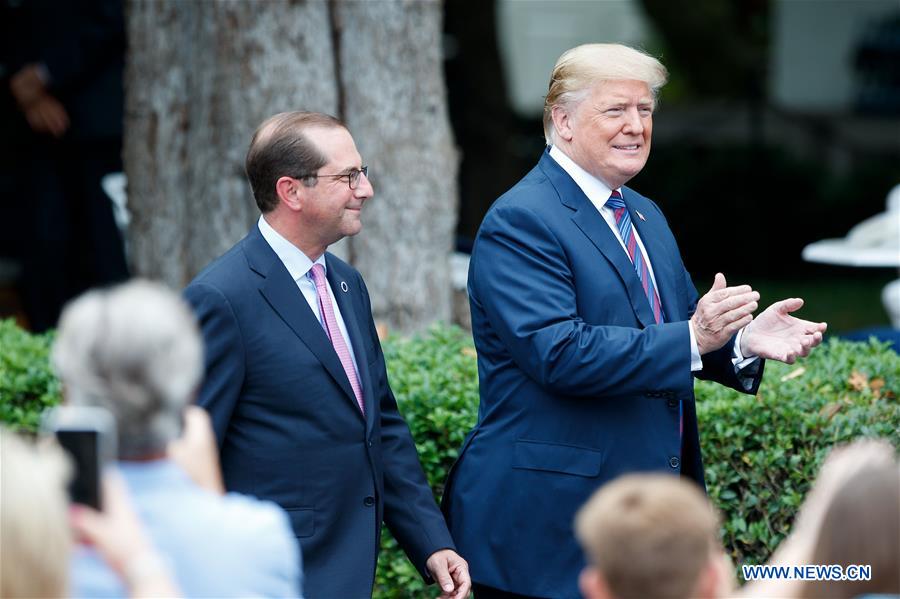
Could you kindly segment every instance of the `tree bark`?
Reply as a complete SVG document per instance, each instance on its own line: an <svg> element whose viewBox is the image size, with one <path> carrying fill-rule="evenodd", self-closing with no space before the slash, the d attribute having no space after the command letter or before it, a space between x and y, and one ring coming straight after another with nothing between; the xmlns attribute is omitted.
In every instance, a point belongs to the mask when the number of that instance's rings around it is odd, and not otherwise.
<svg viewBox="0 0 900 599"><path fill-rule="evenodd" d="M349 242L349 255L354 265L362 272L371 293L374 317L405 334L436 320L450 321L452 295L449 260L453 247L458 202L457 185L458 156L453 144L447 111L441 56L442 4L438 1L414 1L394 0L374 2L334 2L344 117L371 172L376 195L363 214L364 230Z"/></svg>
<svg viewBox="0 0 900 599"><path fill-rule="evenodd" d="M129 206L133 213L131 228L131 257L135 272L179 288L189 282L197 272L241 238L259 215L243 171L245 152L256 125L276 112L301 109L334 112L337 106L328 6L324 1L312 2L266 1L187 2L180 0L131 0L128 5L129 52L126 73L125 168L128 179Z"/></svg>
<svg viewBox="0 0 900 599"><path fill-rule="evenodd" d="M393 329L408 333L436 320L449 320L451 291L448 258L452 249L457 205L457 157L448 123L441 57L441 4L439 0L362 2L315 0L224 1L128 0L129 49L126 74L125 168L129 183L131 258L135 272L181 288L202 268L241 238L258 216L243 170L244 155L255 127L268 116L286 110L315 110L343 117L370 169L377 196L363 213L363 233L330 248L362 270L370 290L375 316Z"/></svg>

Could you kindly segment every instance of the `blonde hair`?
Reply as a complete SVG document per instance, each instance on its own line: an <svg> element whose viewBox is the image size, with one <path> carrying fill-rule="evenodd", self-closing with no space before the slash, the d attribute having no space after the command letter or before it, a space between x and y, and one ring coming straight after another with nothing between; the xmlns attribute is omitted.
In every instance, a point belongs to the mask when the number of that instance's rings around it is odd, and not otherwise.
<svg viewBox="0 0 900 599"><path fill-rule="evenodd" d="M590 563L599 570L616 598L655 597L661 599L687 598L695 590L704 567L710 562L718 547L718 518L714 509L697 486L670 475L656 474L626 475L602 487L577 513L575 523L577 538L585 550Z"/></svg>
<svg viewBox="0 0 900 599"><path fill-rule="evenodd" d="M36 597L59 598L67 596L67 587L71 542L65 485L69 474L68 464L57 445L32 446L9 430L0 428L0 527L0 598L31 598Z"/></svg>
<svg viewBox="0 0 900 599"><path fill-rule="evenodd" d="M860 471L846 481L833 497L822 520L810 563L837 564L844 567L863 564L871 566L871 580L826 580L805 582L799 596L805 598L828 597L845 599L870 594L900 594L900 579L897 568L900 557L900 468L895 464L872 465Z"/></svg>
<svg viewBox="0 0 900 599"><path fill-rule="evenodd" d="M668 72L659 60L639 50L619 44L605 44L595 43L577 46L563 53L557 61L551 75L548 92L544 104L543 123L545 138L548 144L553 143L555 131L552 119L552 111L555 106L573 108L586 97L591 87L600 82L612 80L636 80L646 82L655 100L659 91L667 81Z"/></svg>

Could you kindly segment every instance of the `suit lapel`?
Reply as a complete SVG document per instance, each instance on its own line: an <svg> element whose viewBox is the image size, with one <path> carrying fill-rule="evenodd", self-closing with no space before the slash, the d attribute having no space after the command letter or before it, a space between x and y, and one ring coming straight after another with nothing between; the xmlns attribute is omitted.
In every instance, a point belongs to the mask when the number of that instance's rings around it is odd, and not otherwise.
<svg viewBox="0 0 900 599"><path fill-rule="evenodd" d="M369 358L366 351L358 319L360 312L359 306L364 305L359 300L360 291L353 283L354 277L350 277L348 272L339 267L339 263L326 254L327 277L334 294L348 333L356 361L359 380L362 387L367 425L367 429L373 425L375 412L374 405L375 400L369 371L367 367Z"/></svg>
<svg viewBox="0 0 900 599"><path fill-rule="evenodd" d="M245 250L250 268L264 277L259 286L260 293L272 308L317 358L353 404L355 411L359 413L354 393L341 363L317 316L312 312L302 293L280 260L259 232L255 225L247 239Z"/></svg>
<svg viewBox="0 0 900 599"><path fill-rule="evenodd" d="M644 327L655 324L653 313L634 268L625 251L601 215L571 177L545 152L539 164L556 189L563 204L575 211L571 218L575 224L613 267L625 287L635 314Z"/></svg>
<svg viewBox="0 0 900 599"><path fill-rule="evenodd" d="M623 198L632 216L632 221L648 254L647 259L653 268L654 278L665 318L665 322L675 322L679 320L675 284L675 274L673 270L670 255L663 243L663 236L658 233L659 228L665 226L654 212L647 211L646 220L639 217L632 206L635 192L623 186Z"/></svg>

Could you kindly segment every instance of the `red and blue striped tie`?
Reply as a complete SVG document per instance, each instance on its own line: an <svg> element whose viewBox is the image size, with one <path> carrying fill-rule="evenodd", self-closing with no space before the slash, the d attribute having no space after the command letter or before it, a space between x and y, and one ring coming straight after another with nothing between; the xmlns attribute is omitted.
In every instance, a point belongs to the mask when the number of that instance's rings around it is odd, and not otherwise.
<svg viewBox="0 0 900 599"><path fill-rule="evenodd" d="M614 190L605 204L613 211L620 235L650 304L656 324L664 323L660 299L651 276L647 262L636 240L630 215L620 192Z"/></svg>
<svg viewBox="0 0 900 599"><path fill-rule="evenodd" d="M637 244L630 215L620 192L614 190L605 204L613 210L617 226L628 255L633 264L644 291L647 296L657 324L664 323L660 299L650 274L646 259ZM679 435L683 437L683 403L679 401Z"/></svg>

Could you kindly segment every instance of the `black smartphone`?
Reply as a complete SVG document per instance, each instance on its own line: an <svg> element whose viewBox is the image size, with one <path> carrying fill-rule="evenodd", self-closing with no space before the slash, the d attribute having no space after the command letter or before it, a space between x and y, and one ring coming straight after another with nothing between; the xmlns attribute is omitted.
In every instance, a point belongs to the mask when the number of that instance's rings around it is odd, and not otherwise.
<svg viewBox="0 0 900 599"><path fill-rule="evenodd" d="M74 468L74 472L69 484L70 501L102 510L102 475L104 466L115 459L115 421L111 414L105 409L94 407L68 406L59 406L49 411L43 421L42 428L47 432L54 434L58 442L70 457Z"/></svg>

